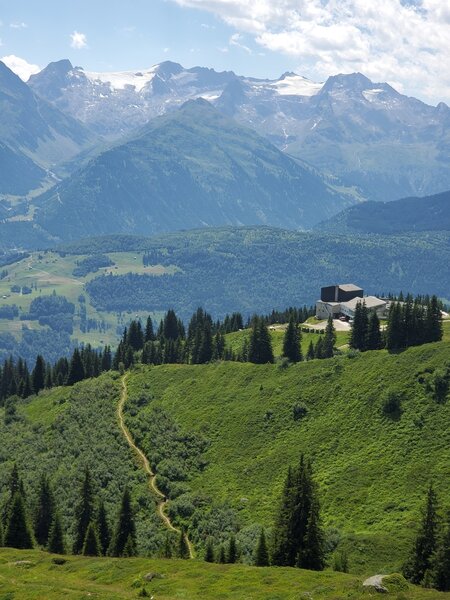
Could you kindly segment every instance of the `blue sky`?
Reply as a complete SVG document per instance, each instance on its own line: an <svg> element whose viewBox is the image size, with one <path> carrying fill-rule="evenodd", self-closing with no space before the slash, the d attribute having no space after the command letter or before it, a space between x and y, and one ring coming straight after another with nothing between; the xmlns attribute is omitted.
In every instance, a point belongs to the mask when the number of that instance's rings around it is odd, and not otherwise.
<svg viewBox="0 0 450 600"><path fill-rule="evenodd" d="M338 72L362 72L374 81L387 81L400 91L436 104L441 100L450 103L450 14L450 3L443 0L239 0L67 0L0 0L0 57L7 57L11 67L23 74L34 69L26 63L42 68L51 61L67 57L75 64L94 71L143 69L164 60L173 60L187 67L198 65L260 77L274 78L291 70L320 82Z"/></svg>

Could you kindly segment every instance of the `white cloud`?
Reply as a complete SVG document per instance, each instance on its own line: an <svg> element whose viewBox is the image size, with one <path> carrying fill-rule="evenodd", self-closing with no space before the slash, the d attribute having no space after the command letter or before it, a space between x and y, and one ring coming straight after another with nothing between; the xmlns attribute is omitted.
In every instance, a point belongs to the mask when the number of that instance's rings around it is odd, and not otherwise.
<svg viewBox="0 0 450 600"><path fill-rule="evenodd" d="M71 41L71 47L75 49L80 49L87 48L87 39L86 34L75 31L70 35Z"/></svg>
<svg viewBox="0 0 450 600"><path fill-rule="evenodd" d="M446 67L450 61L450 4L443 0L379 0L375 1L361 0L171 0L182 6L209 11L234 28L238 34L251 35L256 43L262 47L297 59L303 72L314 78L324 78L334 73L361 71L374 80L386 81L410 94L434 101L445 100L450 103L450 72Z"/></svg>
<svg viewBox="0 0 450 600"><path fill-rule="evenodd" d="M0 60L17 75L24 81L27 81L32 74L38 73L42 69L37 65L29 63L24 59L13 55L9 55L7 56L3 56Z"/></svg>
<svg viewBox="0 0 450 600"><path fill-rule="evenodd" d="M14 23L10 23L9 27L15 29L25 29L29 26L24 22L12 22Z"/></svg>
<svg viewBox="0 0 450 600"><path fill-rule="evenodd" d="M249 54L252 54L252 51L249 47L242 43L243 36L239 33L235 33L230 37L229 44L230 46L234 46L239 48L243 50Z"/></svg>

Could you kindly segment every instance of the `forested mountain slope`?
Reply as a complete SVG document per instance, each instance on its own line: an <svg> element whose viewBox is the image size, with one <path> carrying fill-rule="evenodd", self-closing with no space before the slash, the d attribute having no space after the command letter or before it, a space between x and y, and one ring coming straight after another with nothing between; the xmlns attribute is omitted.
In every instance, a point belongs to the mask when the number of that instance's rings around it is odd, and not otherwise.
<svg viewBox="0 0 450 600"><path fill-rule="evenodd" d="M37 223L48 232L66 241L84 236L126 232L144 234L203 226L267 224L292 228L306 228L328 217L354 202L353 197L347 197L330 188L314 170L287 156L255 132L224 116L203 99L185 103L179 111L153 121L135 137L102 153L71 177L37 199Z"/></svg>
<svg viewBox="0 0 450 600"><path fill-rule="evenodd" d="M316 227L322 230L338 233L373 233L387 235L399 233L429 231L450 231L450 192L444 192L433 196L406 198L389 202L366 202L349 208Z"/></svg>

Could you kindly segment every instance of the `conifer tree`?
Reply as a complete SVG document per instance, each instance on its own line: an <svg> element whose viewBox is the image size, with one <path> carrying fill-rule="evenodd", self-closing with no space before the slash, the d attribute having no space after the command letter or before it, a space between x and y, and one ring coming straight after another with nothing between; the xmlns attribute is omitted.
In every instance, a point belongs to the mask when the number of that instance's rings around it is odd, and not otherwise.
<svg viewBox="0 0 450 600"><path fill-rule="evenodd" d="M219 551L218 555L217 562L221 564L225 564L226 562L226 554L223 545L221 545Z"/></svg>
<svg viewBox="0 0 450 600"><path fill-rule="evenodd" d="M443 330L441 314L437 298L434 294L426 306L425 337L425 342L433 342L442 340Z"/></svg>
<svg viewBox="0 0 450 600"><path fill-rule="evenodd" d="M405 577L415 584L421 584L427 572L431 571L433 556L437 548L438 516L437 510L438 506L437 496L432 485L430 485L427 494L426 502L422 517L421 524L412 549L411 555L404 567L404 573Z"/></svg>
<svg viewBox="0 0 450 600"><path fill-rule="evenodd" d="M45 373L46 371L45 362L42 356L38 354L36 361L35 366L32 373L32 383L33 389L35 394L38 394L40 390L44 389L45 385Z"/></svg>
<svg viewBox="0 0 450 600"><path fill-rule="evenodd" d="M380 328L380 324L378 316L374 310L369 317L366 347L367 350L379 350L382 346L382 340Z"/></svg>
<svg viewBox="0 0 450 600"><path fill-rule="evenodd" d="M172 541L171 536L167 533L165 537L162 553L163 558L169 559L172 558Z"/></svg>
<svg viewBox="0 0 450 600"><path fill-rule="evenodd" d="M334 349L336 342L336 335L332 316L329 316L327 324L323 341L323 358L331 358L334 353Z"/></svg>
<svg viewBox="0 0 450 600"><path fill-rule="evenodd" d="M53 521L50 529L48 541L48 551L55 554L65 554L65 549L64 538L62 526L60 518L57 512L54 515Z"/></svg>
<svg viewBox="0 0 450 600"><path fill-rule="evenodd" d="M270 335L266 324L263 318L255 316L252 322L252 328L249 345L248 356L248 361L257 364L274 363L274 359Z"/></svg>
<svg viewBox="0 0 450 600"><path fill-rule="evenodd" d="M313 495L308 517L306 534L304 540L304 547L298 558L298 566L302 568L319 571L323 570L325 566L324 538L320 522L318 498Z"/></svg>
<svg viewBox="0 0 450 600"><path fill-rule="evenodd" d="M214 562L214 551L213 542L211 538L208 538L206 542L205 549L205 556L204 558L205 562L209 562L210 563Z"/></svg>
<svg viewBox="0 0 450 600"><path fill-rule="evenodd" d="M206 321L203 328L201 335L201 339L199 351L198 356L198 363L203 364L211 361L213 353L213 342L210 322Z"/></svg>
<svg viewBox="0 0 450 600"><path fill-rule="evenodd" d="M132 536L128 535L122 555L124 557L132 557L136 555L136 550L135 543Z"/></svg>
<svg viewBox="0 0 450 600"><path fill-rule="evenodd" d="M265 535L264 528L262 528L258 541L255 552L255 556L254 565L260 567L269 566L270 562L266 539Z"/></svg>
<svg viewBox="0 0 450 600"><path fill-rule="evenodd" d="M313 359L315 358L315 354L314 345L312 340L310 340L307 353L306 358L308 361Z"/></svg>
<svg viewBox="0 0 450 600"><path fill-rule="evenodd" d="M113 556L119 557L123 555L126 546L130 537L130 543L132 547L128 544L127 552L132 552L133 557L136 553L136 532L130 492L127 486L123 493L119 512L115 529L112 538L109 553Z"/></svg>
<svg viewBox="0 0 450 600"><path fill-rule="evenodd" d="M54 519L54 499L48 478L44 473L41 478L38 496L38 500L37 509L35 517L34 530L37 543L42 546L46 546L48 542L49 538L50 529Z"/></svg>
<svg viewBox="0 0 450 600"><path fill-rule="evenodd" d="M183 527L180 532L179 542L178 547L178 552L179 558L186 559L190 558L189 548L186 537L186 533Z"/></svg>
<svg viewBox="0 0 450 600"><path fill-rule="evenodd" d="M292 549L293 543L291 532L291 519L294 508L294 473L291 467L289 467L284 485L281 499L274 528L274 539L272 555L272 563L277 566L290 566L290 558L294 552Z"/></svg>
<svg viewBox="0 0 450 600"><path fill-rule="evenodd" d="M71 386L78 382L83 380L85 376L84 368L79 349L75 347L70 364L68 377L67 381L67 385Z"/></svg>
<svg viewBox="0 0 450 600"><path fill-rule="evenodd" d="M29 528L24 498L20 492L16 492L13 497L9 512L8 519L4 536L4 546L21 549L29 549L33 547L33 542L31 533Z"/></svg>
<svg viewBox="0 0 450 600"><path fill-rule="evenodd" d="M390 304L386 334L386 348L389 350L396 350L404 347L404 336L401 305L397 301Z"/></svg>
<svg viewBox="0 0 450 600"><path fill-rule="evenodd" d="M447 523L441 539L435 556L433 560L434 565L433 576L433 585L440 591L450 591L450 513L447 519Z"/></svg>
<svg viewBox="0 0 450 600"><path fill-rule="evenodd" d="M2 521L0 518L0 548L4 546L4 535Z"/></svg>
<svg viewBox="0 0 450 600"><path fill-rule="evenodd" d="M323 359L324 357L324 349L323 336L319 336L319 337L316 344L314 348L314 357L317 359Z"/></svg>
<svg viewBox="0 0 450 600"><path fill-rule="evenodd" d="M82 549L82 554L85 556L100 556L101 552L100 541L99 541L97 529L95 524L92 520L87 527L85 538Z"/></svg>
<svg viewBox="0 0 450 600"><path fill-rule="evenodd" d="M150 316L148 316L146 323L144 339L145 342L149 342L154 341L155 337L154 331L153 324L152 320Z"/></svg>
<svg viewBox="0 0 450 600"><path fill-rule="evenodd" d="M75 509L75 539L73 547L73 554L81 554L89 525L94 519L94 497L92 481L89 468L86 468L80 494L79 502Z"/></svg>
<svg viewBox="0 0 450 600"><path fill-rule="evenodd" d="M232 564L236 563L237 559L237 551L236 540L234 535L231 535L229 541L228 545L227 560L228 563Z"/></svg>
<svg viewBox="0 0 450 600"><path fill-rule="evenodd" d="M291 317L283 339L283 356L287 357L291 362L298 362L302 360L301 343L301 333L293 317Z"/></svg>
<svg viewBox="0 0 450 600"><path fill-rule="evenodd" d="M283 491L282 498L274 529L274 543L272 557L272 564L279 566L295 566L320 570L324 563L323 534L320 525L319 507L316 487L313 481L311 466L302 456L297 470L288 469L288 474Z"/></svg>
<svg viewBox="0 0 450 600"><path fill-rule="evenodd" d="M351 348L357 349L364 352L367 348L368 324L368 312L365 303L357 302L354 315L349 344Z"/></svg>
<svg viewBox="0 0 450 600"><path fill-rule="evenodd" d="M99 505L97 516L97 528L100 546L101 551L102 555L106 555L110 544L111 539L109 527L107 519L106 511L103 500Z"/></svg>

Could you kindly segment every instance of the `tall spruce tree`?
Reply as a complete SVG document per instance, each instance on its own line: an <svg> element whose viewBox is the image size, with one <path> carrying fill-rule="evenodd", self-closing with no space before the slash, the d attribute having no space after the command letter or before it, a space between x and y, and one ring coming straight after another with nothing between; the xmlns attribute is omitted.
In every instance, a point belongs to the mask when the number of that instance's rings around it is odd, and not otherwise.
<svg viewBox="0 0 450 600"><path fill-rule="evenodd" d="M37 355L35 366L32 372L32 383L33 389L35 394L38 394L40 390L44 389L45 385L45 381L46 367L45 362L42 355Z"/></svg>
<svg viewBox="0 0 450 600"><path fill-rule="evenodd" d="M152 320L150 316L148 316L146 323L144 341L146 342L150 342L155 340L155 337L153 324Z"/></svg>
<svg viewBox="0 0 450 600"><path fill-rule="evenodd" d="M294 362L298 362L302 360L301 341L301 333L298 326L292 316L289 321L288 326L285 333L283 341L283 354L289 361Z"/></svg>
<svg viewBox="0 0 450 600"><path fill-rule="evenodd" d="M188 559L190 556L189 548L186 536L186 533L184 528L182 528L180 532L179 542L178 547L178 554L179 558L184 559Z"/></svg>
<svg viewBox="0 0 450 600"><path fill-rule="evenodd" d="M126 487L123 493L120 507L115 528L113 534L110 546L109 554L118 557L123 556L128 541L131 540L132 548L130 548L130 544L128 544L127 553L132 552L131 556L136 554L136 531L134 518L134 514L132 506L131 497L128 487Z"/></svg>
<svg viewBox="0 0 450 600"><path fill-rule="evenodd" d="M350 347L362 351L367 350L368 322L368 312L365 303L358 302L356 305L350 337L350 341L349 343Z"/></svg>
<svg viewBox="0 0 450 600"><path fill-rule="evenodd" d="M312 340L310 340L307 353L306 358L308 361L313 359L315 358L315 354L314 345Z"/></svg>
<svg viewBox="0 0 450 600"><path fill-rule="evenodd" d="M85 376L85 372L83 363L79 349L75 347L70 363L68 376L67 381L67 385L71 386L78 382L83 380Z"/></svg>
<svg viewBox="0 0 450 600"><path fill-rule="evenodd" d="M75 509L75 538L73 546L73 554L81 554L86 537L86 533L90 523L94 520L94 496L92 480L89 468L86 467L80 492L80 496L78 504Z"/></svg>
<svg viewBox="0 0 450 600"><path fill-rule="evenodd" d="M284 487L281 501L274 529L274 541L272 557L272 564L279 566L296 566L318 570L322 570L324 563L324 554L323 535L320 524L319 506L316 487L312 478L312 471L311 466L302 455L298 468L294 470L289 469Z"/></svg>
<svg viewBox="0 0 450 600"><path fill-rule="evenodd" d="M4 536L4 546L21 549L29 549L33 547L33 541L28 522L27 513L23 496L20 492L16 492L13 497L9 512L8 519Z"/></svg>
<svg viewBox="0 0 450 600"><path fill-rule="evenodd" d="M38 544L42 546L46 546L48 542L49 538L50 529L54 519L55 507L54 497L51 488L49 480L47 476L44 473L41 478L39 487L37 507L34 524L35 537Z"/></svg>
<svg viewBox="0 0 450 600"><path fill-rule="evenodd" d="M92 520L88 526L85 538L82 549L82 554L85 556L101 556L101 548L96 525Z"/></svg>
<svg viewBox="0 0 450 600"><path fill-rule="evenodd" d="M324 534L321 527L319 509L319 505L317 497L313 495L308 516L306 533L304 539L303 551L298 555L298 566L302 568L319 571L323 570L325 566Z"/></svg>
<svg viewBox="0 0 450 600"><path fill-rule="evenodd" d="M264 528L262 528L258 541L255 552L255 557L254 562L255 566L262 567L269 566L270 562L266 539L265 535Z"/></svg>
<svg viewBox="0 0 450 600"><path fill-rule="evenodd" d="M206 542L205 549L205 554L204 558L205 562L213 563L214 561L214 551L213 540L209 537Z"/></svg>
<svg viewBox="0 0 450 600"><path fill-rule="evenodd" d="M369 317L366 348L368 350L379 350L382 346L382 338L380 328L380 322L376 311L372 311Z"/></svg>
<svg viewBox="0 0 450 600"><path fill-rule="evenodd" d="M402 311L401 306L399 302L392 302L389 309L388 322L386 332L386 348L389 350L394 351L404 347L404 333Z"/></svg>
<svg viewBox="0 0 450 600"><path fill-rule="evenodd" d="M103 501L101 501L98 508L97 517L97 528L100 546L101 551L102 555L106 555L110 544L111 538L110 531L107 518L105 506Z"/></svg>
<svg viewBox="0 0 450 600"><path fill-rule="evenodd" d="M291 533L291 520L294 507L295 479L295 475L292 468L288 467L287 475L284 484L274 528L274 538L272 554L272 563L277 566L293 566L290 561L290 557L295 553L293 549L294 542Z"/></svg>
<svg viewBox="0 0 450 600"><path fill-rule="evenodd" d="M55 512L52 524L50 528L48 543L47 547L49 552L56 554L64 554L65 552L64 536L61 521L58 513Z"/></svg>
<svg viewBox="0 0 450 600"><path fill-rule="evenodd" d="M425 506L423 511L421 524L413 546L410 557L403 569L405 577L413 583L418 584L422 583L427 572L431 572L432 566L433 556L437 549L438 519L438 502L436 492L431 484L428 489Z"/></svg>
<svg viewBox="0 0 450 600"><path fill-rule="evenodd" d="M334 354L334 349L336 342L336 334L332 316L329 316L327 323L323 340L323 358L331 358Z"/></svg>
<svg viewBox="0 0 450 600"><path fill-rule="evenodd" d="M271 339L267 326L263 318L255 316L252 321L252 330L250 336L248 355L248 361L254 363L258 364L273 363L274 361Z"/></svg>
<svg viewBox="0 0 450 600"><path fill-rule="evenodd" d="M443 533L436 553L434 557L433 582L434 586L440 591L450 591L450 512L447 517L447 521L445 529Z"/></svg>
<svg viewBox="0 0 450 600"><path fill-rule="evenodd" d="M229 541L228 545L227 560L228 563L232 564L236 563L238 557L237 552L237 550L236 539L234 535L231 535Z"/></svg>

